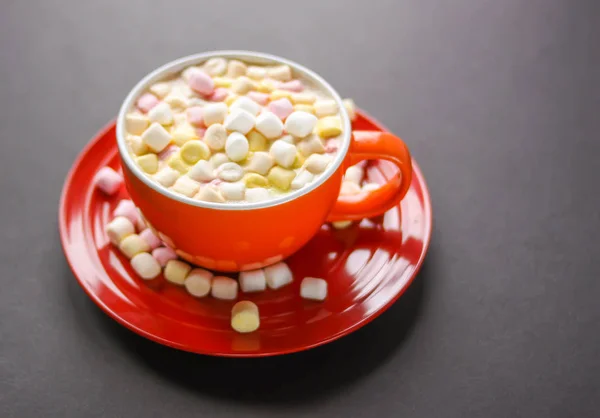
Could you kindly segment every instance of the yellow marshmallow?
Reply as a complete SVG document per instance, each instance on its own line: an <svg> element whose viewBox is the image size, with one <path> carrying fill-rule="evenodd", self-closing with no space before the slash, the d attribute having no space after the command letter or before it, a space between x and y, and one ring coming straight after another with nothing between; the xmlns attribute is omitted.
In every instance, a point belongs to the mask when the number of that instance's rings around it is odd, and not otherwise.
<svg viewBox="0 0 600 418"><path fill-rule="evenodd" d="M164 276L166 280L174 284L183 285L188 274L191 270L191 266L183 261L177 260L169 260L166 265L164 271Z"/></svg>
<svg viewBox="0 0 600 418"><path fill-rule="evenodd" d="M137 163L143 171L149 174L153 174L157 172L158 168L158 158L156 154L151 153L149 154L143 155L136 158Z"/></svg>
<svg viewBox="0 0 600 418"><path fill-rule="evenodd" d="M257 305L250 301L240 301L233 306L231 316L231 325L234 330L240 333L249 333L257 330L260 325L259 311Z"/></svg>
<svg viewBox="0 0 600 418"><path fill-rule="evenodd" d="M311 114L315 114L315 110L313 106L308 104L297 104L295 105L294 106L294 111L303 111Z"/></svg>
<svg viewBox="0 0 600 418"><path fill-rule="evenodd" d="M180 151L181 157L183 161L189 164L194 164L200 160L207 160L210 156L210 151L208 145L203 142L199 140L191 140L184 144Z"/></svg>
<svg viewBox="0 0 600 418"><path fill-rule="evenodd" d="M316 101L316 97L314 94L310 93L295 93L291 95L291 100L293 104L306 104L310 105L314 103Z"/></svg>
<svg viewBox="0 0 600 418"><path fill-rule="evenodd" d="M129 259L133 258L136 254L150 251L149 243L137 234L131 234L124 238L119 244L119 248L124 255Z"/></svg>
<svg viewBox="0 0 600 418"><path fill-rule="evenodd" d="M273 81L269 80L263 80L257 84L257 91L263 93L269 93L273 92L276 88L275 84Z"/></svg>
<svg viewBox="0 0 600 418"><path fill-rule="evenodd" d="M214 85L216 88L221 87L228 88L232 86L233 80L233 79L225 77L214 77L213 79Z"/></svg>
<svg viewBox="0 0 600 418"><path fill-rule="evenodd" d="M172 168L178 171L182 174L184 174L188 172L190 168L190 166L183 161L179 153L174 153L168 160L168 165Z"/></svg>
<svg viewBox="0 0 600 418"><path fill-rule="evenodd" d="M259 187L267 187L269 183L269 181L263 176L259 174L255 173L249 173L244 176L243 180L246 185L246 187L250 188Z"/></svg>
<svg viewBox="0 0 600 418"><path fill-rule="evenodd" d="M292 93L292 92L285 90L275 90L271 92L270 97L270 101L274 101L282 98L286 98L291 101Z"/></svg>
<svg viewBox="0 0 600 418"><path fill-rule="evenodd" d="M134 154L138 156L146 154L149 152L149 148L146 145L142 140L140 136L130 135L129 135L127 139L131 150Z"/></svg>
<svg viewBox="0 0 600 418"><path fill-rule="evenodd" d="M231 91L236 94L243 95L247 93L252 90L256 90L256 83L249 79L248 77L243 76L238 78L232 83L231 87Z"/></svg>
<svg viewBox="0 0 600 418"><path fill-rule="evenodd" d="M323 118L318 121L316 127L316 131L319 136L323 138L328 138L337 136L341 134L342 130L342 125L341 120L339 116L328 116Z"/></svg>
<svg viewBox="0 0 600 418"><path fill-rule="evenodd" d="M223 102L229 106L230 106L237 100L238 96L234 94L230 94Z"/></svg>
<svg viewBox="0 0 600 418"><path fill-rule="evenodd" d="M191 140L198 139L197 135L193 128L189 124L185 123L187 124L182 124L174 128L171 133L173 140L176 145L181 147L187 142Z"/></svg>
<svg viewBox="0 0 600 418"><path fill-rule="evenodd" d="M298 152L296 155L296 157L292 166L292 168L296 169L302 167L305 161L305 160L304 156L300 153Z"/></svg>
<svg viewBox="0 0 600 418"><path fill-rule="evenodd" d="M246 135L249 145L249 151L266 151L268 148L267 144L267 140L262 134L255 130L253 130Z"/></svg>
<svg viewBox="0 0 600 418"><path fill-rule="evenodd" d="M281 167L277 166L272 168L269 172L268 177L269 182L278 188L284 191L289 190L291 183L297 174L292 170L285 169Z"/></svg>

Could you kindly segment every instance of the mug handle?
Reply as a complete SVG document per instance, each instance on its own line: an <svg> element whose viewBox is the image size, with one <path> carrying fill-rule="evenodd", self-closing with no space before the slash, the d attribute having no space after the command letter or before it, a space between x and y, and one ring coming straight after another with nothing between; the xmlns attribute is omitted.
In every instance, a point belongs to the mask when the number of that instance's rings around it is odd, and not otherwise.
<svg viewBox="0 0 600 418"><path fill-rule="evenodd" d="M390 161L400 168L393 178L376 190L364 191L354 195L339 196L337 201L327 219L330 222L346 220L357 220L382 214L399 203L408 191L412 176L412 160L408 148L402 140L388 132L374 131L354 131L349 150L344 165L343 170L364 160L382 159Z"/></svg>

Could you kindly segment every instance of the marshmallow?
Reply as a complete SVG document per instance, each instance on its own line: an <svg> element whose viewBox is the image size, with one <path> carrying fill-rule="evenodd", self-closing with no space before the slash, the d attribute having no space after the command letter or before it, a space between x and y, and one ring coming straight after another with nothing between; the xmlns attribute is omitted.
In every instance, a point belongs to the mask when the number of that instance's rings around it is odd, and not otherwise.
<svg viewBox="0 0 600 418"><path fill-rule="evenodd" d="M180 153L175 153L168 158L167 163L170 167L176 170L181 174L186 174L189 170L191 168L181 157Z"/></svg>
<svg viewBox="0 0 600 418"><path fill-rule="evenodd" d="M233 79L232 78L224 77L216 77L213 79L215 86L216 87L229 89L233 83Z"/></svg>
<svg viewBox="0 0 600 418"><path fill-rule="evenodd" d="M273 67L267 69L267 75L271 78L275 80L282 81L288 81L292 79L292 73L291 68L287 65L281 65Z"/></svg>
<svg viewBox="0 0 600 418"><path fill-rule="evenodd" d="M143 155L149 152L149 151L148 147L144 144L140 136L130 135L127 138L127 140L129 147L133 153L134 154L138 156Z"/></svg>
<svg viewBox="0 0 600 418"><path fill-rule="evenodd" d="M111 168L107 166L102 168L98 171L94 177L94 182L97 188L101 190L104 193L110 196L113 195L119 191L123 182L122 176L115 171Z"/></svg>
<svg viewBox="0 0 600 418"><path fill-rule="evenodd" d="M255 130L251 130L246 136L249 143L249 150L254 152L259 151L267 151L267 139L260 133Z"/></svg>
<svg viewBox="0 0 600 418"><path fill-rule="evenodd" d="M310 135L301 141L297 144L298 149L303 155L307 157L315 153L321 154L325 152L325 148L321 140L318 136L314 135Z"/></svg>
<svg viewBox="0 0 600 418"><path fill-rule="evenodd" d="M268 177L269 183L275 186L281 190L285 191L289 190L292 182L296 175L295 171L276 166L269 171Z"/></svg>
<svg viewBox="0 0 600 418"><path fill-rule="evenodd" d="M312 114L315 114L315 110L313 106L312 105L304 104L298 104L293 106L294 111L301 111Z"/></svg>
<svg viewBox="0 0 600 418"><path fill-rule="evenodd" d="M256 89L256 83L251 80L248 77L242 76L233 81L231 87L231 91L239 95L243 95L251 91Z"/></svg>
<svg viewBox="0 0 600 418"><path fill-rule="evenodd" d="M259 174L265 176L274 164L273 158L266 152L259 151L255 152L249 160L249 163L245 166L245 170L249 172L254 172Z"/></svg>
<svg viewBox="0 0 600 418"><path fill-rule="evenodd" d="M198 136L193 127L186 123L180 125L172 129L171 133L173 142L178 146L182 146L188 141L194 139L198 139Z"/></svg>
<svg viewBox="0 0 600 418"><path fill-rule="evenodd" d="M269 93L273 92L276 88L276 83L272 80L261 80L257 85L257 91L264 93Z"/></svg>
<svg viewBox="0 0 600 418"><path fill-rule="evenodd" d="M283 98L276 100L272 101L266 108L277 116L282 120L285 120L293 111L293 106L291 102L287 98Z"/></svg>
<svg viewBox="0 0 600 418"><path fill-rule="evenodd" d="M131 265L133 269L142 279L149 280L156 278L161 272L161 268L157 261L147 252L143 252L134 256L131 260Z"/></svg>
<svg viewBox="0 0 600 418"><path fill-rule="evenodd" d="M230 106L240 97L235 94L231 93L225 98L224 103Z"/></svg>
<svg viewBox="0 0 600 418"><path fill-rule="evenodd" d="M131 221L131 223L135 225L140 217L139 213L135 205L131 200L127 199L122 199L118 204L112 213L114 217L121 217L119 216L125 217Z"/></svg>
<svg viewBox="0 0 600 418"><path fill-rule="evenodd" d="M216 176L222 180L230 182L235 182L239 180L243 177L244 172L241 166L236 163L232 162L226 162L218 167L216 170Z"/></svg>
<svg viewBox="0 0 600 418"><path fill-rule="evenodd" d="M222 276L213 277L212 283L211 294L214 298L224 300L234 300L237 298L238 288L238 282L235 280L228 277Z"/></svg>
<svg viewBox="0 0 600 418"><path fill-rule="evenodd" d="M317 124L318 119L313 115L309 113L300 111L295 111L287 117L285 124L285 128L286 132L296 137L302 138L305 137L311 133Z"/></svg>
<svg viewBox="0 0 600 418"><path fill-rule="evenodd" d="M314 179L314 175L308 171L306 170L303 170L299 171L294 179L291 184L291 188L295 190L301 188L312 181Z"/></svg>
<svg viewBox="0 0 600 418"><path fill-rule="evenodd" d="M153 176L154 179L164 187L168 187L172 186L180 175L179 172L169 167L165 167Z"/></svg>
<svg viewBox="0 0 600 418"><path fill-rule="evenodd" d="M285 98L291 102L292 92L285 90L275 89L277 90L275 90L271 92L269 97L271 101L275 101L280 99Z"/></svg>
<svg viewBox="0 0 600 418"><path fill-rule="evenodd" d="M215 90L211 96L209 96L209 99L214 102L221 102L225 100L228 96L229 95L229 91L227 88L219 87L215 89Z"/></svg>
<svg viewBox="0 0 600 418"><path fill-rule="evenodd" d="M289 135L285 135L278 139L281 141L287 142L287 143L291 144L295 144L295 140L293 136Z"/></svg>
<svg viewBox="0 0 600 418"><path fill-rule="evenodd" d="M266 279L264 271L261 269L256 269L258 270L244 271L240 272L238 280L241 290L245 293L258 292L266 290Z"/></svg>
<svg viewBox="0 0 600 418"><path fill-rule="evenodd" d="M346 111L351 121L354 121L356 118L356 108L355 104L353 100L349 98L343 100L343 104Z"/></svg>
<svg viewBox="0 0 600 418"><path fill-rule="evenodd" d="M363 192L367 192L376 190L380 188L382 186L376 183L364 183L361 189Z"/></svg>
<svg viewBox="0 0 600 418"><path fill-rule="evenodd" d="M231 113L226 117L224 124L225 128L229 131L235 131L245 135L254 127L255 123L255 117L250 113L244 110L240 109L232 109Z"/></svg>
<svg viewBox="0 0 600 418"><path fill-rule="evenodd" d="M222 124L227 116L228 108L225 103L213 103L215 104L210 104L204 107L204 112L203 116L205 125L209 127L214 124Z"/></svg>
<svg viewBox="0 0 600 418"><path fill-rule="evenodd" d="M211 58L206 61L203 66L204 71L211 76L217 76L222 75L226 72L227 68L227 63L226 59L219 57L214 57L216 58Z"/></svg>
<svg viewBox="0 0 600 418"><path fill-rule="evenodd" d="M233 201L237 201L244 200L245 191L246 187L243 183L239 182L231 183L227 182L223 182L218 186L221 193L223 197L227 200Z"/></svg>
<svg viewBox="0 0 600 418"><path fill-rule="evenodd" d="M224 126L220 124L216 123L207 128L203 139L209 147L213 150L222 150L225 146L227 139L227 132Z"/></svg>
<svg viewBox="0 0 600 418"><path fill-rule="evenodd" d="M246 75L250 78L256 80L260 80L266 77L267 73L267 72L266 68L257 66L249 66L247 69Z"/></svg>
<svg viewBox="0 0 600 418"><path fill-rule="evenodd" d="M311 154L306 160L305 164L305 168L309 171L314 174L319 174L325 170L332 158L326 155L316 154Z"/></svg>
<svg viewBox="0 0 600 418"><path fill-rule="evenodd" d="M364 175L364 171L360 166L354 165L353 165L346 170L344 177L345 180L356 183L358 185L360 185L363 179Z"/></svg>
<svg viewBox="0 0 600 418"><path fill-rule="evenodd" d="M246 186L246 187L250 188L259 187L266 187L270 184L266 177L256 173L249 173L244 176L243 180Z"/></svg>
<svg viewBox="0 0 600 418"><path fill-rule="evenodd" d="M236 162L244 160L247 156L249 151L249 144L245 136L237 132L234 132L229 135L226 142L225 149L226 154L230 160Z"/></svg>
<svg viewBox="0 0 600 418"><path fill-rule="evenodd" d="M153 84L149 89L151 93L160 98L164 98L170 91L171 87L168 83L164 82L160 82Z"/></svg>
<svg viewBox="0 0 600 418"><path fill-rule="evenodd" d="M210 159L210 161L214 168L217 168L223 164L230 161L229 160L225 153L215 153ZM224 147L225 142L224 140L223 145Z"/></svg>
<svg viewBox="0 0 600 418"><path fill-rule="evenodd" d="M192 66L188 67L181 72L181 77L188 83L193 73L200 71L201 71L199 67L197 66Z"/></svg>
<svg viewBox="0 0 600 418"><path fill-rule="evenodd" d="M270 197L269 191L267 189L263 188L248 188L245 195L247 201L251 203L263 201L268 200Z"/></svg>
<svg viewBox="0 0 600 418"><path fill-rule="evenodd" d="M295 93L297 94L292 94L291 99L292 103L295 104L302 104L311 105L316 101L316 97L314 94L310 93Z"/></svg>
<svg viewBox="0 0 600 418"><path fill-rule="evenodd" d="M257 305L249 301L242 301L235 304L232 309L231 316L231 326L237 333L250 333L256 331L260 325L259 311Z"/></svg>
<svg viewBox="0 0 600 418"><path fill-rule="evenodd" d="M127 258L131 259L137 254L150 251L150 247L146 240L145 240L136 234L131 234L124 238L119 244L119 249Z"/></svg>
<svg viewBox="0 0 600 418"><path fill-rule="evenodd" d="M341 134L342 130L342 125L341 120L339 116L328 116L319 120L317 124L316 129L317 134L323 138L328 138L337 136Z"/></svg>
<svg viewBox="0 0 600 418"><path fill-rule="evenodd" d="M280 288L289 284L293 281L293 275L290 269L285 262L279 262L275 264L264 268L267 284L269 288L275 290Z"/></svg>
<svg viewBox="0 0 600 418"><path fill-rule="evenodd" d="M200 185L198 182L192 179L188 176L180 176L176 181L172 187L172 190L176 192L184 195L188 197L192 197L199 191Z"/></svg>
<svg viewBox="0 0 600 418"><path fill-rule="evenodd" d="M211 153L207 144L199 140L192 140L187 142L182 146L180 151L181 157L186 163L190 164L194 164L201 159L205 160L209 158Z"/></svg>
<svg viewBox="0 0 600 418"><path fill-rule="evenodd" d="M148 117L151 122L156 122L162 125L169 125L173 123L173 114L171 108L169 104L164 102L161 102L152 108L148 113Z"/></svg>
<svg viewBox="0 0 600 418"><path fill-rule="evenodd" d="M352 226L352 221L338 221L330 223L334 229L338 229L339 230L348 228L351 224Z"/></svg>
<svg viewBox="0 0 600 418"><path fill-rule="evenodd" d="M247 97L251 99L257 103L264 106L268 103L269 99L269 95L268 94L254 91L250 91L247 95Z"/></svg>
<svg viewBox="0 0 600 418"><path fill-rule="evenodd" d="M137 106L141 111L145 113L149 112L152 108L158 104L159 102L158 98L152 94L148 93L144 93L137 101Z"/></svg>
<svg viewBox="0 0 600 418"><path fill-rule="evenodd" d="M134 135L138 135L142 134L149 124L148 118L144 115L136 113L128 113L125 118L125 125L127 132Z"/></svg>
<svg viewBox="0 0 600 418"><path fill-rule="evenodd" d="M200 268L196 268L191 270L184 281L184 285L186 289L192 296L199 297L204 297L210 294L213 275L212 273L204 269Z"/></svg>
<svg viewBox="0 0 600 418"><path fill-rule="evenodd" d="M106 225L105 231L111 243L117 245L126 237L132 234L134 234L135 230L134 224L127 218L122 216L118 216Z"/></svg>
<svg viewBox="0 0 600 418"><path fill-rule="evenodd" d="M177 153L180 149L180 147L176 145L170 145L162 151L157 155L158 158L161 162L169 159L172 155Z"/></svg>
<svg viewBox="0 0 600 418"><path fill-rule="evenodd" d="M324 100L319 100L314 103L314 107L317 118L321 118L327 116L331 116L337 114L338 110L338 106L335 100L331 99Z"/></svg>
<svg viewBox="0 0 600 418"><path fill-rule="evenodd" d="M324 279L309 277L307 277L302 280L300 288L300 294L302 298L317 301L322 301L326 299L327 293L327 283Z"/></svg>
<svg viewBox="0 0 600 418"><path fill-rule="evenodd" d="M230 60L227 67L227 76L232 78L236 78L245 75L247 71L247 66L243 62L236 60Z"/></svg>
<svg viewBox="0 0 600 418"><path fill-rule="evenodd" d="M187 109L186 112L189 123L195 126L205 126L204 123L204 108L199 106L195 106Z"/></svg>
<svg viewBox="0 0 600 418"><path fill-rule="evenodd" d="M357 194L361 192L361 190L360 186L355 183L351 181L344 180L342 183L340 190L340 195L352 195Z"/></svg>
<svg viewBox="0 0 600 418"><path fill-rule="evenodd" d="M266 111L260 114L256 119L256 130L262 134L269 139L273 139L277 138L281 136L283 132L283 124L277 116L271 112Z"/></svg>
<svg viewBox="0 0 600 418"><path fill-rule="evenodd" d="M288 81L280 84L278 87L281 89L290 91L295 92L302 92L304 89L303 83L300 80L296 79L294 80Z"/></svg>
<svg viewBox="0 0 600 418"><path fill-rule="evenodd" d="M250 98L243 96L245 97L238 97L235 101L231 106L231 110L236 109L240 109L244 110L248 112L254 116L258 115L262 107L256 102Z"/></svg>
<svg viewBox="0 0 600 418"><path fill-rule="evenodd" d="M153 174L157 172L158 168L158 158L156 154L151 153L144 155L140 156L135 159L136 162L143 171L149 174Z"/></svg>
<svg viewBox="0 0 600 418"><path fill-rule="evenodd" d="M292 166L293 169L298 169L303 167L305 160L305 158L301 153L297 152L296 157Z"/></svg>
<svg viewBox="0 0 600 418"><path fill-rule="evenodd" d="M142 141L153 151L157 153L163 150L170 142L172 138L168 131L160 124L154 121L143 133L141 137Z"/></svg>
<svg viewBox="0 0 600 418"><path fill-rule="evenodd" d="M161 241L151 230L152 229L147 228L140 232L139 235L148 245L151 250L153 250L161 246L162 242Z"/></svg>
<svg viewBox="0 0 600 418"><path fill-rule="evenodd" d="M183 261L177 260L169 260L166 265L163 274L165 279L170 282L177 285L183 285L186 278L188 274L191 270L191 266Z"/></svg>
<svg viewBox="0 0 600 418"><path fill-rule="evenodd" d="M193 197L197 200L218 203L224 203L225 200L221 193L212 186L205 186L200 189L200 191Z"/></svg>
<svg viewBox="0 0 600 418"><path fill-rule="evenodd" d="M206 182L210 181L214 179L213 166L209 161L204 160L200 160L189 170L188 175L193 180L200 182Z"/></svg>
<svg viewBox="0 0 600 418"><path fill-rule="evenodd" d="M291 167L295 160L297 151L295 146L284 141L278 140L272 144L269 152L277 164L285 168Z"/></svg>
<svg viewBox="0 0 600 418"><path fill-rule="evenodd" d="M186 108L189 104L189 100L179 89L170 93L164 98L164 102L168 103L172 108Z"/></svg>
<svg viewBox="0 0 600 418"><path fill-rule="evenodd" d="M156 260L160 266L164 267L168 261L177 259L177 255L173 249L168 247L158 247L152 251L152 255Z"/></svg>
<svg viewBox="0 0 600 418"><path fill-rule="evenodd" d="M188 83L190 88L196 92L203 95L209 95L213 93L215 87L212 78L201 70L197 70L192 72L189 78Z"/></svg>

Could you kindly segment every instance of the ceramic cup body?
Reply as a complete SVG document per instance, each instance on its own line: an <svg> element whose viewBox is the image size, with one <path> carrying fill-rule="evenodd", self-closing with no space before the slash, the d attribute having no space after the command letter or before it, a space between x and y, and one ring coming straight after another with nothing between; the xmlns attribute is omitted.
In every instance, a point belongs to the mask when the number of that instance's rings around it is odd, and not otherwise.
<svg viewBox="0 0 600 418"><path fill-rule="evenodd" d="M243 51L216 51L184 57L167 64L149 74L134 87L123 103L117 121L117 140L126 186L134 203L138 206L150 227L183 258L192 263L211 269L226 271L250 270L272 264L291 255L307 243L326 220L356 219L382 213L403 197L410 183L410 155L403 142L392 135L379 132L353 132L346 112L341 112L343 131L342 141L334 160L327 169L310 185L269 201L243 204L202 202L171 192L147 177L133 161L126 146L124 124L125 116L142 92L155 82L178 73L188 66L200 64L212 57L223 57L258 64L288 64L296 75L322 88L344 109L340 96L325 80L307 68L285 59L266 54ZM400 170L397 176L378 190L349 197L338 198L343 175L347 167L363 159L385 158L395 162Z"/></svg>

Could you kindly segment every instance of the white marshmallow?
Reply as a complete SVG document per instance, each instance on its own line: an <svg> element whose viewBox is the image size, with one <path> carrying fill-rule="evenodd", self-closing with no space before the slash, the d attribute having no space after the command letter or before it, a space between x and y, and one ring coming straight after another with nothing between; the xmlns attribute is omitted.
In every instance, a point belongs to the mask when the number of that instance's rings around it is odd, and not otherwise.
<svg viewBox="0 0 600 418"><path fill-rule="evenodd" d="M148 119L145 115L134 113L130 113L126 115L125 122L125 126L128 133L135 135L139 135L143 133L150 123Z"/></svg>
<svg viewBox="0 0 600 418"><path fill-rule="evenodd" d="M214 298L224 300L234 300L237 298L238 288L238 282L235 280L228 277L222 276L213 277L212 285L211 294Z"/></svg>
<svg viewBox="0 0 600 418"><path fill-rule="evenodd" d="M227 182L224 182L219 185L219 189L224 198L228 200L235 201L244 200L245 192L246 187L244 183L240 182L231 183Z"/></svg>
<svg viewBox="0 0 600 418"><path fill-rule="evenodd" d="M168 103L171 107L176 108L186 108L190 105L188 98L183 94L179 91L173 91L164 98L164 102Z"/></svg>
<svg viewBox="0 0 600 418"><path fill-rule="evenodd" d="M322 141L318 136L313 134L300 141L297 145L298 149L303 155L307 157L314 153L318 153L320 154L325 152L325 148Z"/></svg>
<svg viewBox="0 0 600 418"><path fill-rule="evenodd" d="M345 179L342 183L340 191L340 195L352 195L357 194L361 192L361 190L360 186L353 182L346 180Z"/></svg>
<svg viewBox="0 0 600 418"><path fill-rule="evenodd" d="M195 199L210 202L220 203L224 203L225 200L219 191L212 186L208 185L201 188L197 195L194 196Z"/></svg>
<svg viewBox="0 0 600 418"><path fill-rule="evenodd" d="M232 182L236 182L242 178L244 173L242 167L237 164L233 162L229 162L223 164L216 169L216 174L218 178L225 181Z"/></svg>
<svg viewBox="0 0 600 418"><path fill-rule="evenodd" d="M327 116L331 116L337 114L338 110L338 106L335 100L331 99L327 99L325 100L318 100L313 104L315 111L316 117L321 118Z"/></svg>
<svg viewBox="0 0 600 418"><path fill-rule="evenodd" d="M204 124L208 127L216 123L221 124L223 123L227 115L228 109L227 105L221 102L219 103L213 103L206 105L203 109L203 116Z"/></svg>
<svg viewBox="0 0 600 418"><path fill-rule="evenodd" d="M139 136L129 135L127 139L127 141L131 150L135 155L140 156L145 154L149 151L148 148L143 142Z"/></svg>
<svg viewBox="0 0 600 418"><path fill-rule="evenodd" d="M204 71L211 76L218 76L222 75L226 72L227 68L227 63L226 59L220 57L216 57L208 60L204 63L203 67Z"/></svg>
<svg viewBox="0 0 600 418"><path fill-rule="evenodd" d="M250 113L242 109L233 109L230 114L226 118L224 124L225 128L229 131L235 131L245 135L255 126L255 117Z"/></svg>
<svg viewBox="0 0 600 418"><path fill-rule="evenodd" d="M206 182L210 181L215 178L214 173L213 165L208 161L204 160L200 160L191 168L187 174L192 179L199 182Z"/></svg>
<svg viewBox="0 0 600 418"><path fill-rule="evenodd" d="M171 187L175 182L179 178L180 174L178 171L173 169L169 167L165 167L153 176L154 179L164 187Z"/></svg>
<svg viewBox="0 0 600 418"><path fill-rule="evenodd" d="M361 166L355 165L350 167L346 170L344 177L345 180L355 183L358 185L360 185L363 179L364 175L364 171Z"/></svg>
<svg viewBox="0 0 600 418"><path fill-rule="evenodd" d="M281 166L285 168L291 167L295 160L297 151L295 146L284 141L278 140L272 144L270 150L270 154L277 163Z"/></svg>
<svg viewBox="0 0 600 418"><path fill-rule="evenodd" d="M190 271L184 282L186 289L192 296L199 297L205 297L210 293L211 289L213 274L205 269L200 268L196 268Z"/></svg>
<svg viewBox="0 0 600 418"><path fill-rule="evenodd" d="M237 333L250 333L256 331L260 325L260 320L258 306L250 301L240 301L233 306L231 313L231 326Z"/></svg>
<svg viewBox="0 0 600 418"><path fill-rule="evenodd" d="M272 157L266 152L259 151L252 154L249 162L245 168L249 172L254 172L266 176L268 172L274 165L274 161Z"/></svg>
<svg viewBox="0 0 600 418"><path fill-rule="evenodd" d="M288 265L284 262L279 262L275 264L264 268L264 272L266 277L267 286L271 289L278 289L289 284L293 281L293 275Z"/></svg>
<svg viewBox="0 0 600 418"><path fill-rule="evenodd" d="M184 195L188 197L194 196L198 191L200 187L200 183L185 175L178 178L172 187L172 190L176 192Z"/></svg>
<svg viewBox="0 0 600 418"><path fill-rule="evenodd" d="M208 127L204 135L203 140L212 150L216 151L221 150L224 148L227 138L227 132L224 126L220 124L216 123Z"/></svg>
<svg viewBox="0 0 600 418"><path fill-rule="evenodd" d="M249 145L248 141L245 136L237 132L232 132L228 137L226 142L225 149L226 154L230 160L236 162L244 160L247 156L249 151Z"/></svg>
<svg viewBox="0 0 600 418"><path fill-rule="evenodd" d="M261 106L253 100L245 96L241 96L231 106L231 110L237 109L241 109L246 111L255 116L260 112Z"/></svg>
<svg viewBox="0 0 600 418"><path fill-rule="evenodd" d="M134 256L131 260L131 265L133 269L142 279L149 280L156 278L161 272L161 266L150 254L146 252L142 252Z"/></svg>
<svg viewBox="0 0 600 418"><path fill-rule="evenodd" d="M148 117L151 122L156 122L162 125L169 125L173 123L173 114L171 108L169 104L164 102L160 102L160 103L153 107L148 113Z"/></svg>
<svg viewBox="0 0 600 418"><path fill-rule="evenodd" d="M247 201L251 203L263 201L267 200L271 197L268 190L264 188L257 187L255 188L250 188L246 189L245 197Z"/></svg>
<svg viewBox="0 0 600 418"><path fill-rule="evenodd" d="M146 240L136 234L131 234L124 238L119 244L119 248L124 255L129 259L133 258L136 254L144 252L148 252L151 250L150 246Z"/></svg>
<svg viewBox="0 0 600 418"><path fill-rule="evenodd" d="M319 301L323 301L327 296L327 283L324 279L309 277L307 277L302 280L300 290L300 294L302 298L312 300Z"/></svg>
<svg viewBox="0 0 600 418"><path fill-rule="evenodd" d="M266 279L264 271L261 269L257 269L259 270L243 271L239 273L239 284L242 291L246 293L254 292L258 292L266 290Z"/></svg>
<svg viewBox="0 0 600 418"><path fill-rule="evenodd" d="M217 168L223 164L230 161L229 160L225 153L216 153L209 160L213 166L213 167Z"/></svg>
<svg viewBox="0 0 600 418"><path fill-rule="evenodd" d="M285 135L278 139L278 141L288 142L287 143L291 144L295 144L296 141L292 135Z"/></svg>
<svg viewBox="0 0 600 418"><path fill-rule="evenodd" d="M292 79L292 73L291 68L287 65L281 65L272 67L267 70L267 73L269 77L275 80L282 81L288 81Z"/></svg>
<svg viewBox="0 0 600 418"><path fill-rule="evenodd" d="M154 95L160 98L164 98L170 91L171 87L168 83L164 82L160 82L153 84L149 89Z"/></svg>
<svg viewBox="0 0 600 418"><path fill-rule="evenodd" d="M306 160L304 164L305 168L309 171L314 174L319 174L324 171L327 167L332 158L327 155L317 154L311 154Z"/></svg>
<svg viewBox="0 0 600 418"><path fill-rule="evenodd" d="M300 170L297 175L293 180L291 184L291 188L295 190L301 188L312 181L314 179L314 175L308 171L306 170Z"/></svg>
<svg viewBox="0 0 600 418"><path fill-rule="evenodd" d="M164 271L164 278L171 283L179 285L183 285L187 276L191 269L191 266L185 262L180 260L169 260L166 265Z"/></svg>
<svg viewBox="0 0 600 418"><path fill-rule="evenodd" d="M172 138L170 134L161 124L155 122L150 125L150 127L145 130L141 137L143 142L153 151L156 153L158 153L168 146Z"/></svg>
<svg viewBox="0 0 600 418"><path fill-rule="evenodd" d="M246 75L250 78L256 80L260 80L266 77L267 73L267 72L266 68L257 66L249 66Z"/></svg>
<svg viewBox="0 0 600 418"><path fill-rule="evenodd" d="M107 195L111 196L117 193L120 189L123 183L123 179L121 175L111 168L107 166L100 169L96 174L93 181L97 188Z"/></svg>
<svg viewBox="0 0 600 418"><path fill-rule="evenodd" d="M105 231L111 243L117 245L126 237L135 233L135 228L132 222L127 218L123 216L118 216L106 225Z"/></svg>
<svg viewBox="0 0 600 418"><path fill-rule="evenodd" d="M259 115L256 119L256 130L262 134L269 139L273 139L277 138L281 136L283 132L283 124L279 118L274 114L270 112L266 111Z"/></svg>
<svg viewBox="0 0 600 418"><path fill-rule="evenodd" d="M318 121L317 117L307 112L301 111L296 111L291 114L287 117L285 124L285 130L290 134L296 137L302 138L307 136L312 133Z"/></svg>

